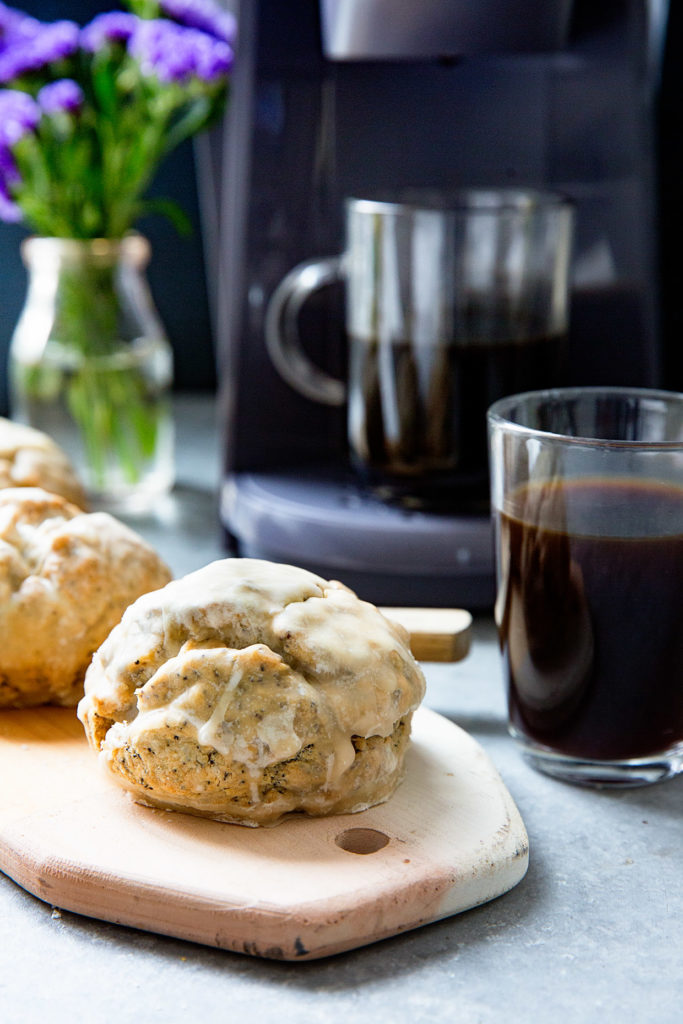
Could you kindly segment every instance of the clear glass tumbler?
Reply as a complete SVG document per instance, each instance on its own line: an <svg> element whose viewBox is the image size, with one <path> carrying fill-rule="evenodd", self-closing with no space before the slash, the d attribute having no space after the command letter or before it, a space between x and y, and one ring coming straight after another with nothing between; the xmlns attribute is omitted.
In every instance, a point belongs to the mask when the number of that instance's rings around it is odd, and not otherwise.
<svg viewBox="0 0 683 1024"><path fill-rule="evenodd" d="M507 684L510 730L535 768L568 781L605 786L635 785L658 781L683 770L683 395L646 389L590 388L533 392L506 397L493 405L488 412L492 513L494 517L498 587L495 613Z"/></svg>

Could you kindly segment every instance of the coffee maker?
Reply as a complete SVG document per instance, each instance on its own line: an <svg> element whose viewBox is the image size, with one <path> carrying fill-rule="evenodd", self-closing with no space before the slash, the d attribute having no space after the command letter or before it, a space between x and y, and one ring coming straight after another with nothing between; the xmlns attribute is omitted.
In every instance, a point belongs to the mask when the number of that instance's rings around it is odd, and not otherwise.
<svg viewBox="0 0 683 1024"><path fill-rule="evenodd" d="M300 261L341 251L344 197L419 188L442 191L471 186L527 187L558 191L572 198L576 212L566 384L661 384L661 364L657 255L657 102L667 28L667 0L451 0L422 0L418 5L372 0L232 0L240 31L230 102L222 130L214 135L203 161L211 278L218 348L220 425L225 440L221 516L228 547L236 554L294 563L345 582L369 600L387 604L491 606L495 587L488 515L444 515L389 506L364 492L348 469L344 409L314 403L292 390L279 376L267 353L263 330L269 302L279 282ZM336 376L344 376L345 350L341 290L321 290L301 311L300 331L314 361Z"/></svg>

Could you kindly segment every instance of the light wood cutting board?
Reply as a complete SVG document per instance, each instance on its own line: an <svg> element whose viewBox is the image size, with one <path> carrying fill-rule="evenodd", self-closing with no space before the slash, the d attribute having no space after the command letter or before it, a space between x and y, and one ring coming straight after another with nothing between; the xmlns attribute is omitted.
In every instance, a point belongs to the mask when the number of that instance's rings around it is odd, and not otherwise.
<svg viewBox="0 0 683 1024"><path fill-rule="evenodd" d="M296 816L271 829L252 829L139 806L100 773L73 711L49 708L0 712L0 869L30 892L55 906L96 918L244 953L279 959L313 959L357 947L471 908L506 892L526 874L528 854L527 836L519 813L488 757L470 736L440 715L422 708L416 714L405 779L390 802L359 814L315 819Z"/></svg>

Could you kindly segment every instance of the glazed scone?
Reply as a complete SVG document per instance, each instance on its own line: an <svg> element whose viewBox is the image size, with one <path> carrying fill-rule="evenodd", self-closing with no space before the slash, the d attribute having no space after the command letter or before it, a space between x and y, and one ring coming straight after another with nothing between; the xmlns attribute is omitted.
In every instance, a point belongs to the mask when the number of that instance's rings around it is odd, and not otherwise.
<svg viewBox="0 0 683 1024"><path fill-rule="evenodd" d="M400 781L412 714L424 695L425 679L409 648L407 633L338 582L329 582L301 568L258 560L233 558L217 561L134 602L96 654L86 676L85 693L77 713L107 772L140 802L246 825L271 825L293 810L315 815L358 811L387 799Z"/></svg>
<svg viewBox="0 0 683 1024"><path fill-rule="evenodd" d="M63 450L46 434L29 426L0 417L0 488L25 487L39 487L50 492L58 494L82 508L86 506L85 494L73 467Z"/></svg>
<svg viewBox="0 0 683 1024"><path fill-rule="evenodd" d="M106 513L87 513L55 494L36 488L10 488L0 491L0 707L25 707L45 703L75 705L83 694L83 679L93 653L120 619L126 607L140 595L167 583L172 575L158 556L136 533Z"/></svg>

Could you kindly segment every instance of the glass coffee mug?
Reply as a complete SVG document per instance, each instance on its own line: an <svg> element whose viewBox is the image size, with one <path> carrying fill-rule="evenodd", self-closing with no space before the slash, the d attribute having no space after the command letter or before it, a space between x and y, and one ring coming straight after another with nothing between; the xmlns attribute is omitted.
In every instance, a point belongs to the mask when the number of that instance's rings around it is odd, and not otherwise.
<svg viewBox="0 0 683 1024"><path fill-rule="evenodd" d="M348 403L348 440L352 465L379 498L412 506L468 512L488 510L487 408L496 398L523 389L554 385L561 366L568 318L568 277L573 219L572 205L559 195L521 190L474 189L455 194L448 203L401 203L352 198L346 201L346 242L344 255L302 263L285 277L273 294L266 316L266 343L274 365L288 384L311 399L333 405ZM297 324L301 308L313 291L340 278L346 283L346 330L349 349L347 382L335 380L311 363L301 347Z"/></svg>
<svg viewBox="0 0 683 1024"><path fill-rule="evenodd" d="M568 781L606 786L634 785L657 781L683 770L683 395L646 389L588 388L544 391L503 398L489 410L492 507L495 531L498 589L495 612L507 682L510 730L535 768Z"/></svg>

